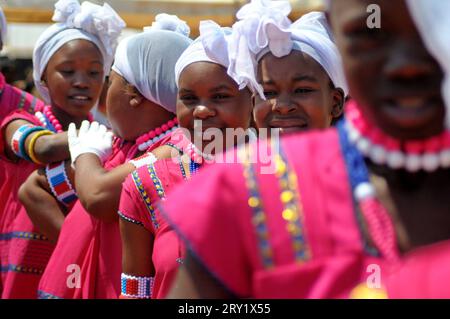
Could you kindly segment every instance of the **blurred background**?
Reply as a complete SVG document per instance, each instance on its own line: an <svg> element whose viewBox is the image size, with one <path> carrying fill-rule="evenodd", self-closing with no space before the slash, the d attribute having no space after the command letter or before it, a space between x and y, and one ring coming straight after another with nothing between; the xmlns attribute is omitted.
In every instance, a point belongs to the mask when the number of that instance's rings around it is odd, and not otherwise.
<svg viewBox="0 0 450 319"><path fill-rule="evenodd" d="M33 92L32 69L32 63L31 58L34 45L41 32L50 25L56 0L0 0L0 4L5 14L8 24L8 33L3 49L0 53L0 69L4 74L8 82L28 92ZM200 20L211 19L223 26L231 26L235 20L235 14L240 7L248 1L244 0L108 0L104 1L90 0L91 2L101 5L106 2L114 8L126 22L127 28L122 36L126 36L140 31L145 26L151 25L156 14L164 12L170 14L175 14L188 23L191 29L191 37L195 38L198 34L198 25ZM323 0L290 0L293 9L290 18L293 20L310 11L323 9Z"/></svg>

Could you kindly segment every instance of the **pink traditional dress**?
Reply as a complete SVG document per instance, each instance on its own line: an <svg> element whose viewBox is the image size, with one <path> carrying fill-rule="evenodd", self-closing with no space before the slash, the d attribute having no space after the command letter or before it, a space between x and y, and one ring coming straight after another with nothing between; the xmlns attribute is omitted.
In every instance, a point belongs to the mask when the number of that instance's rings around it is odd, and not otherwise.
<svg viewBox="0 0 450 319"><path fill-rule="evenodd" d="M56 247L49 261L38 287L38 298L45 299L63 298L68 299L114 299L120 296L120 285L122 249L118 222L104 222L92 216L86 211L78 200L66 218L62 227ZM114 152L104 165L105 169L110 170L134 158L138 150L138 145L131 143L121 143L116 145ZM170 134L151 145L146 151L149 152L158 147L166 144L170 139Z"/></svg>
<svg viewBox="0 0 450 319"><path fill-rule="evenodd" d="M183 165L180 158L157 160L154 164L141 167L128 176L123 186L118 214L125 221L139 225L148 230L153 238L153 245L149 248L152 254L152 260L154 272L152 276L154 279L151 294L152 298L163 298L167 293L179 266L182 262L184 254L184 247L174 231L170 227L161 217L156 205L159 201L164 200L166 196L172 189L176 185L187 179L187 176ZM190 174L194 173L196 168L191 162L190 166ZM183 148L180 143L176 143L182 153ZM185 141L185 146L187 146L188 141Z"/></svg>
<svg viewBox="0 0 450 319"><path fill-rule="evenodd" d="M373 232L372 221L378 222L382 219L367 218L353 198L350 167L340 128L287 137L280 142L280 154L273 157L271 173L267 173L270 168L265 160L253 161L253 154L268 154L268 149L273 151L275 146L268 146L263 142L255 146L249 152L239 151L242 164L215 165L206 169L188 183L174 190L160 208L169 223L185 241L186 246L206 268L232 295L242 298L373 298L379 297L406 298L450 298L450 270L446 266L450 259L450 241L418 249L401 257L397 256L392 248L396 243L389 235L393 224L377 223L378 232ZM379 238L385 238L379 246Z"/></svg>
<svg viewBox="0 0 450 319"><path fill-rule="evenodd" d="M37 164L21 159L14 162L6 158L4 151L5 146L3 136L5 127L12 121L22 119L27 121L37 126L43 125L36 117L23 110L12 113L4 118L0 128L0 148L1 164L5 171L4 179L0 191L0 247L1 279L2 297L10 294L3 291L6 287L7 278L22 278L27 285L18 284L15 288L18 294L13 295L26 298L32 298L33 293L27 288L37 284L45 266L45 261L51 252L52 246L46 237L41 234L34 228L23 210L23 207L18 199L18 190L22 184L34 170L39 167ZM28 258L21 260L17 260L16 255L32 250L33 254L28 254Z"/></svg>
<svg viewBox="0 0 450 319"><path fill-rule="evenodd" d="M44 106L44 102L43 102L34 96L24 91L17 88L6 83L4 75L0 72L0 124L6 116L10 113L17 110L23 110L31 114L32 114L36 111L41 110ZM8 171L7 166L3 168L3 164L4 160L0 159L0 191L3 184L5 175Z"/></svg>

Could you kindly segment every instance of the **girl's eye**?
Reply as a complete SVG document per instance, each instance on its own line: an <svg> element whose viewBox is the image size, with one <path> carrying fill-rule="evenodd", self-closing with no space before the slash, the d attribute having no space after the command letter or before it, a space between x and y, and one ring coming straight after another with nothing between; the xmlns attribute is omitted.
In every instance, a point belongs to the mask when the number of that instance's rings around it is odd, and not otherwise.
<svg viewBox="0 0 450 319"><path fill-rule="evenodd" d="M186 96L182 96L179 98L183 103L187 104L195 102L198 99L194 96L192 95L188 95Z"/></svg>
<svg viewBox="0 0 450 319"><path fill-rule="evenodd" d="M264 90L264 96L267 98L272 98L276 96L277 94L277 92L275 91L268 90Z"/></svg>
<svg viewBox="0 0 450 319"><path fill-rule="evenodd" d="M314 90L310 88L298 88L293 91L297 94L305 94L313 92Z"/></svg>
<svg viewBox="0 0 450 319"><path fill-rule="evenodd" d="M100 74L100 71L95 70L91 70L93 71L90 71L90 75L96 75Z"/></svg>
<svg viewBox="0 0 450 319"><path fill-rule="evenodd" d="M227 94L223 94L217 93L219 94L215 94L213 97L214 100L222 100L230 98L231 96Z"/></svg>
<svg viewBox="0 0 450 319"><path fill-rule="evenodd" d="M75 73L73 72L75 71L68 69L64 69L66 70L61 70L60 72L67 75Z"/></svg>

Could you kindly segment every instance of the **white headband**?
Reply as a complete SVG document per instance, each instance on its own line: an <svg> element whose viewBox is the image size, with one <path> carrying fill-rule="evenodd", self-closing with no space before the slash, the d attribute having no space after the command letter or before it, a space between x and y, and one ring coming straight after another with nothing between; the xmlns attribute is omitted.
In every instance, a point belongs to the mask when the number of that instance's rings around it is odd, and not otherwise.
<svg viewBox="0 0 450 319"><path fill-rule="evenodd" d="M41 34L35 46L33 54L33 76L35 85L45 102L50 103L50 97L47 88L41 84L42 75L50 59L56 52L60 48L68 42L77 39L84 39L93 42L98 47L102 54L103 58L103 65L105 77L109 73L117 44L117 40L126 24L109 5L105 3L102 7L85 1L81 6L77 0L59 0L55 5L55 10L52 20L58 23L51 26Z"/></svg>
<svg viewBox="0 0 450 319"><path fill-rule="evenodd" d="M229 48L230 41L232 36L232 32L231 28L223 28L213 21L209 20L200 22L199 31L200 29L200 35L186 50L179 59L175 67L175 77L178 85L180 75L185 68L189 65L196 62L210 62L218 64L228 69L230 65ZM246 87L246 84L242 82L240 77L229 73L227 74L238 84L240 89Z"/></svg>
<svg viewBox="0 0 450 319"><path fill-rule="evenodd" d="M442 93L446 106L446 127L450 130L450 40L449 36L450 32L450 20L448 16L450 12L450 1L436 0L419 1L415 0L407 0L408 7L418 29L427 48L440 65L444 72L445 76L442 88Z"/></svg>
<svg viewBox="0 0 450 319"><path fill-rule="evenodd" d="M252 89L264 98L262 87L256 80L257 62L266 53L270 52L277 57L282 57L290 54L292 50L298 50L306 53L321 65L330 78L335 87L343 89L345 95L348 95L348 86L345 79L340 55L332 39L331 33L327 24L324 14L320 12L312 12L305 15L292 24L288 18L291 8L289 1L252 0L251 3L247 4L240 9L237 14L238 21L233 26L234 39L230 53L232 61L236 61L233 65L231 72L245 77L245 81L249 83ZM254 66L252 70L249 66Z"/></svg>
<svg viewBox="0 0 450 319"><path fill-rule="evenodd" d="M189 45L193 41L188 38L190 30L187 24L173 15L163 14L159 14L151 27L145 27L144 32L127 38L121 41L116 51L115 60L112 69L120 75L128 82L135 87L147 99L156 103L171 112L175 114L177 89L174 72L175 64L182 53Z"/></svg>
<svg viewBox="0 0 450 319"><path fill-rule="evenodd" d="M0 8L0 21L1 35L1 39L4 44L6 42L7 32L7 21L3 11L1 7Z"/></svg>

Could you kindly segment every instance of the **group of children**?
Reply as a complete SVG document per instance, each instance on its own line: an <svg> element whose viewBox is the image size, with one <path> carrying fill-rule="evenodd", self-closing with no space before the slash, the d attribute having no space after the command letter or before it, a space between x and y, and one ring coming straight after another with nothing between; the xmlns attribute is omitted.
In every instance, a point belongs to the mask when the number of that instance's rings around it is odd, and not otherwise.
<svg viewBox="0 0 450 319"><path fill-rule="evenodd" d="M432 0L419 4L410 0L386 1L336 0L328 3L326 12L310 12L293 23L288 17L291 10L289 1L253 0L238 10L234 26L225 28L210 20L199 22L200 37L191 41L188 24L173 15L161 14L142 32L117 42L125 23L107 3L102 6L76 0L59 0L55 5L54 22L38 39L33 55L34 81L44 102L1 83L0 170L0 292L2 298L230 298L299 298L450 297L448 267L442 266L450 261L450 202L450 147L448 83L450 48L441 33L450 30L447 20L435 16L449 7L444 1ZM104 88L107 79L106 111L110 128L96 122L91 114ZM382 12L380 29L367 27L368 7L374 1ZM210 128L222 133L224 140L212 151L208 151ZM260 151L270 155L273 171L264 173ZM237 160L232 163L214 163L222 152ZM367 278L374 266L381 275L372 286ZM243 138L228 137L228 129L246 131Z"/></svg>

